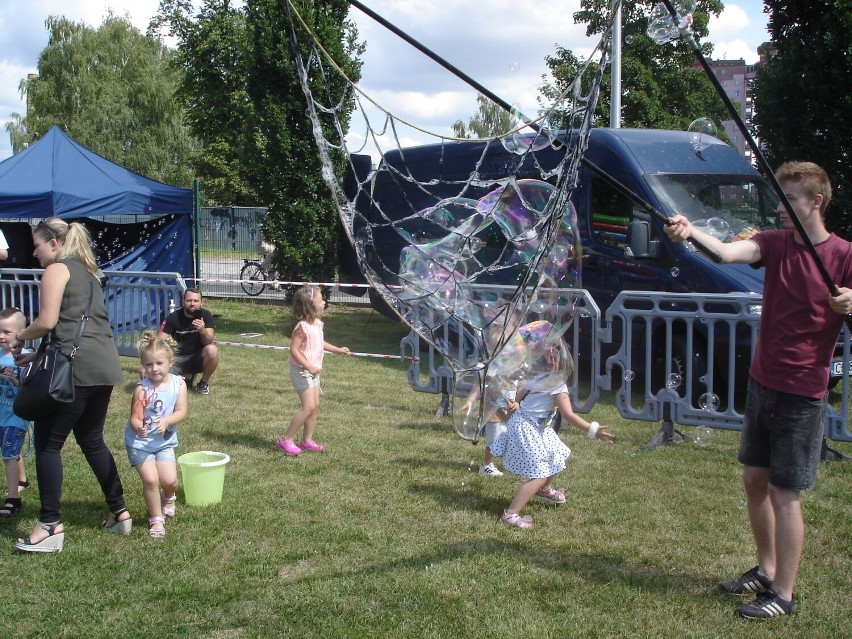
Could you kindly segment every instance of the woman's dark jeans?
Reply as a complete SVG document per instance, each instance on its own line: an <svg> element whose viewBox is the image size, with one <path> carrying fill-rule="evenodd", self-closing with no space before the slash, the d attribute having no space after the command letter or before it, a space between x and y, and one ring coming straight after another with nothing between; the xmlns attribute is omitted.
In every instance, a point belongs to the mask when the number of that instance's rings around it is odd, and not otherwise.
<svg viewBox="0 0 852 639"><path fill-rule="evenodd" d="M103 438L104 426L113 386L76 386L74 401L62 407L59 412L50 418L34 422L34 435L36 455L36 467L41 506L40 521L50 523L61 520L60 506L63 478L63 468L61 450L69 434L73 432L76 441L99 482L110 511L114 513L122 510L125 506L122 486L114 459Z"/></svg>

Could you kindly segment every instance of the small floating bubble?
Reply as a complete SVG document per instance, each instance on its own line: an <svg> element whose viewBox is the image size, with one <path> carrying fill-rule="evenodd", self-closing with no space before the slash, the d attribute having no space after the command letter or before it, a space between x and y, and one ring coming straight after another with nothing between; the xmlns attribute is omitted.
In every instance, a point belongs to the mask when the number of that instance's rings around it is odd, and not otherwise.
<svg viewBox="0 0 852 639"><path fill-rule="evenodd" d="M675 390L680 387L682 380L681 376L676 373L671 373L668 378L666 382L666 388L670 390Z"/></svg>
<svg viewBox="0 0 852 639"><path fill-rule="evenodd" d="M720 403L719 397L713 393L704 393L699 399L699 405L703 410L712 411L717 411L719 407Z"/></svg>
<svg viewBox="0 0 852 639"><path fill-rule="evenodd" d="M698 446L704 448L708 447L711 443L713 435L713 429L707 426L697 426L694 431L693 438L693 442Z"/></svg>

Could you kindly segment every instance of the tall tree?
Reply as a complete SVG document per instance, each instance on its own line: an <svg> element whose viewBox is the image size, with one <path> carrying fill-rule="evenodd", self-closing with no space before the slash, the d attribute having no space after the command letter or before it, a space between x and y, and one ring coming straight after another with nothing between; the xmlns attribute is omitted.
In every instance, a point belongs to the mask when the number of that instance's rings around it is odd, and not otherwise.
<svg viewBox="0 0 852 639"><path fill-rule="evenodd" d="M694 68L695 60L691 48L681 41L660 45L647 35L648 17L657 0L624 0L622 4L622 125L628 127L684 130L696 117L710 117L722 131L721 122L729 117L722 102L701 69ZM556 54L545 59L555 80L542 91L551 100L568 88L581 68L581 62L572 51L557 46ZM575 23L587 23L587 36L598 36L606 30L611 11L612 0L581 0L582 10L574 14ZM709 14L719 15L723 6L720 0L698 0L692 27L697 41L706 36ZM604 73L597 109L597 126L608 126L611 98L611 76L608 68ZM583 77L583 88L587 89L596 69L594 65ZM701 43L702 51L708 56L712 51L712 44Z"/></svg>
<svg viewBox="0 0 852 639"><path fill-rule="evenodd" d="M253 108L246 144L245 165L251 185L271 211L263 233L277 245L276 259L280 276L296 280L333 278L339 229L337 210L322 176L320 159L313 136L313 123L306 114L306 100L298 78L294 54L290 42L286 3L278 0L254 0L247 4L246 20L252 48L247 67L247 88ZM348 4L345 0L299 0L293 3L309 28L335 62L354 83L359 79L361 63L357 58L363 47L357 43L357 30L347 18ZM345 97L348 84L334 74L329 82L312 86L315 94L326 96L330 103L344 102L341 125L345 131L354 103ZM304 48L311 36L298 24L297 29L299 41ZM336 136L327 121L323 123L333 140Z"/></svg>
<svg viewBox="0 0 852 639"><path fill-rule="evenodd" d="M849 123L852 112L852 14L847 2L838 0L817 0L807 3L795 3L784 0L765 0L771 43L763 47L768 62L758 68L753 87L755 128L763 146L768 161L773 167L789 160L813 161L824 167L831 177L834 188L834 199L826 211L826 221L830 229L847 238L852 238L852 128Z"/></svg>
<svg viewBox="0 0 852 639"><path fill-rule="evenodd" d="M11 113L10 118L5 127L9 134L13 155L26 148L31 142L31 138L26 129L24 117L17 113ZM22 95L26 95L26 80L21 80L21 89Z"/></svg>
<svg viewBox="0 0 852 639"><path fill-rule="evenodd" d="M38 59L38 76L24 81L32 111L21 121L26 133L33 141L58 124L75 140L99 154L129 169L167 183L190 186L193 176L189 161L193 143L183 122L183 111L174 97L179 75L170 64L171 53L162 43L139 32L126 19L109 14L97 30L61 17L50 16L46 22L49 34L48 44Z"/></svg>
<svg viewBox="0 0 852 639"><path fill-rule="evenodd" d="M181 69L178 96L185 110L187 125L199 143L193 159L197 175L202 181L205 203L242 206L257 204L257 198L245 177L243 169L243 140L247 134L245 127L252 118L253 107L246 89L246 69L248 46L244 10L229 0L204 0L197 12L192 2L185 0L161 0L158 13L149 26L149 34L170 36L178 40L173 61Z"/></svg>
<svg viewBox="0 0 852 639"><path fill-rule="evenodd" d="M478 104L478 112L469 118L467 124L460 119L453 123L452 128L457 138L486 138L498 135L510 131L512 124L512 117L507 111L482 94L478 94L476 99Z"/></svg>

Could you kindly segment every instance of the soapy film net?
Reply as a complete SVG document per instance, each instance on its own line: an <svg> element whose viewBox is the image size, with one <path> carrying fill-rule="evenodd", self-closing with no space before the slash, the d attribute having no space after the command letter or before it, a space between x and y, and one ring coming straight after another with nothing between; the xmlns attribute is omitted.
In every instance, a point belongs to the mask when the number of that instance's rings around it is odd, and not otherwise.
<svg viewBox="0 0 852 639"><path fill-rule="evenodd" d="M461 140L420 128L384 108L347 78L316 41L291 4L290 25L298 72L321 161L323 176L334 197L346 233L354 247L360 269L385 303L442 356L454 372L464 414L455 420L456 430L466 439L474 439L497 402L491 401L517 389L547 390L564 384L571 356L561 338L573 320L576 298L571 289L581 289L581 251L576 214L570 201L594 117L602 73L608 63L610 30L606 31L594 51L567 88L550 103L541 98L538 112L531 115L512 109L509 129L489 139ZM405 149L399 140L412 129L435 140L432 145ZM360 139L357 147L346 142Z"/></svg>

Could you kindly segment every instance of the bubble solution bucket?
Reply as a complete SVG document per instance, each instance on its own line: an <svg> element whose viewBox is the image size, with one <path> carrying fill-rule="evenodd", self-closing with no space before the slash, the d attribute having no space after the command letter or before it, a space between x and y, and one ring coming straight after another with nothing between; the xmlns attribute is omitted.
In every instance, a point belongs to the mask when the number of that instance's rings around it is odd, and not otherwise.
<svg viewBox="0 0 852 639"><path fill-rule="evenodd" d="M179 456L177 461L181 471L185 500L189 506L201 506L219 503L222 498L226 465L230 462L230 457L224 453L209 451L187 453Z"/></svg>

